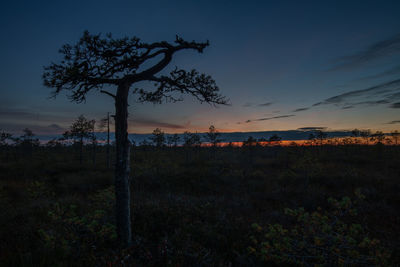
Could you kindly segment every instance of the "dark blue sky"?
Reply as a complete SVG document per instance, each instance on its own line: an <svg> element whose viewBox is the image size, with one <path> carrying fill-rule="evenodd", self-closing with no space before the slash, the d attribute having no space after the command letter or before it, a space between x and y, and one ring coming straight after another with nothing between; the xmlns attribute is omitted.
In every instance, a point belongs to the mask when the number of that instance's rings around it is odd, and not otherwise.
<svg viewBox="0 0 400 267"><path fill-rule="evenodd" d="M132 96L130 103L130 132L150 132L158 126L167 132L205 131L211 123L222 131L251 131L296 129L302 127L327 127L331 129L346 129L359 128L389 131L400 127L400 1L185 1L21 1L4 3L0 12L0 18L2 39L0 45L0 129L17 133L26 126L38 133L62 132L80 113L90 118L101 119L108 111L113 112L112 98L94 92L89 95L86 104L73 104L61 93L56 100L49 100L50 90L42 85L41 75L44 66L59 60L58 49L65 43L75 43L86 29L93 33L113 33L114 37L136 36L147 42L163 40L174 41L176 33L188 40L203 41L209 39L211 45L201 55L191 51L182 52L175 58L170 67L194 68L213 76L222 91L231 101L232 105L218 108L199 104L189 97L180 103L159 105L137 104Z"/></svg>

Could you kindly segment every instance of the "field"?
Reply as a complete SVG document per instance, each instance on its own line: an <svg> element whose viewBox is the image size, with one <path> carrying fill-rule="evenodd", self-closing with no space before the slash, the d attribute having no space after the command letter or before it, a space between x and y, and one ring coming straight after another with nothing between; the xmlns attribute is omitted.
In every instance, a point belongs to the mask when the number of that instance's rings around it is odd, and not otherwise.
<svg viewBox="0 0 400 267"><path fill-rule="evenodd" d="M17 147L2 146L0 157L0 260L0 266L259 266L290 265L316 266L393 266L399 264L400 208L400 147L379 145L305 146L268 147L258 146L236 147L135 147L132 151L133 232L134 246L122 251L117 249L114 216L113 169L107 168L105 147L97 147L95 159L89 146L85 147L83 164L79 164L79 156L75 147L36 147L27 151Z"/></svg>

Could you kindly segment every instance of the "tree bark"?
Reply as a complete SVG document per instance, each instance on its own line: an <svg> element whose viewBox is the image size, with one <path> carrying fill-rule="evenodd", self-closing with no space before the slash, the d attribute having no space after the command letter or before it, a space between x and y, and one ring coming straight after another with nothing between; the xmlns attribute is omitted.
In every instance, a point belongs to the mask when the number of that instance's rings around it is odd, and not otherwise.
<svg viewBox="0 0 400 267"><path fill-rule="evenodd" d="M125 248L131 245L132 241L131 227L130 192L130 148L127 130L128 106L128 101L129 85L121 84L118 88L115 100L115 110L116 108L115 121L116 147L115 185L116 203L116 218L117 234L122 246Z"/></svg>

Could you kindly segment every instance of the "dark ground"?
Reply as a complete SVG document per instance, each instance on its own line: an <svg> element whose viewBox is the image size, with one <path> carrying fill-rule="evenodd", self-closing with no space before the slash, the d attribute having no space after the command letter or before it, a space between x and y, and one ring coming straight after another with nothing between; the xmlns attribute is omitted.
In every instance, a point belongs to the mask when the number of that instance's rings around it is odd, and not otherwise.
<svg viewBox="0 0 400 267"><path fill-rule="evenodd" d="M113 215L113 171L105 166L105 148L97 148L96 164L92 164L91 146L86 147L84 164L80 166L74 147L49 148L39 147L27 151L22 148L2 147L0 155L0 266L7 266L247 266L257 266L280 264L333 266L398 265L400 222L399 209L400 147L378 145L372 146L349 145L341 146L306 147L184 148L134 148L132 158L133 221L134 245L127 250L118 250ZM302 207L311 213L304 215L285 214L285 208L297 209ZM285 229L276 231L276 223ZM350 199L339 201L347 195ZM326 256L314 257L315 253ZM356 195L362 195L359 201Z"/></svg>

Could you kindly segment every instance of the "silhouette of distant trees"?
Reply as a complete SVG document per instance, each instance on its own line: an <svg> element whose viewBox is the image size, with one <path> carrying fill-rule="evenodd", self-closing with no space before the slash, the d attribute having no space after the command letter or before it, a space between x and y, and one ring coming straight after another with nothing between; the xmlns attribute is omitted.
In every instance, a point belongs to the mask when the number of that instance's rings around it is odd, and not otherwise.
<svg viewBox="0 0 400 267"><path fill-rule="evenodd" d="M221 135L222 134L218 132L214 126L215 125L211 125L209 128L209 130L206 134L206 140L214 147L215 147L223 140L219 138Z"/></svg>
<svg viewBox="0 0 400 267"><path fill-rule="evenodd" d="M398 145L398 140L400 137L400 131L399 133L396 129L395 131L392 131L391 134L392 138L394 141L395 145Z"/></svg>
<svg viewBox="0 0 400 267"><path fill-rule="evenodd" d="M201 137L196 133L192 133L188 131L185 131L184 134L183 138L184 142L184 146L188 147L199 146L201 145Z"/></svg>
<svg viewBox="0 0 400 267"><path fill-rule="evenodd" d="M268 142L271 144L280 144L280 143L282 139L283 138L277 135L278 134L273 134L273 135L269 137Z"/></svg>
<svg viewBox="0 0 400 267"><path fill-rule="evenodd" d="M309 144L312 145L313 145L316 139L316 137L314 133L310 133L308 137Z"/></svg>
<svg viewBox="0 0 400 267"><path fill-rule="evenodd" d="M12 140L12 134L6 132L1 130L0 133L0 146L3 146L7 144L7 140Z"/></svg>
<svg viewBox="0 0 400 267"><path fill-rule="evenodd" d="M369 140L371 135L371 131L369 130L364 130L360 131L360 136L363 138L367 145L369 144Z"/></svg>
<svg viewBox="0 0 400 267"><path fill-rule="evenodd" d="M164 132L159 128L156 128L153 132L151 138L150 136L150 140L154 143L155 146L159 148L165 145L166 140Z"/></svg>
<svg viewBox="0 0 400 267"><path fill-rule="evenodd" d="M327 137L327 133L323 132L325 131L317 130L315 136L315 138L319 140L320 142L320 146L324 145L323 144L323 142Z"/></svg>
<svg viewBox="0 0 400 267"><path fill-rule="evenodd" d="M172 134L174 135L169 135L167 138L167 142L169 146L172 146L177 147L178 143L180 139L179 135L177 134Z"/></svg>
<svg viewBox="0 0 400 267"><path fill-rule="evenodd" d="M242 146L247 147L245 146L250 147L257 145L258 143L256 139L251 136L249 136L247 140L243 141Z"/></svg>
<svg viewBox="0 0 400 267"><path fill-rule="evenodd" d="M382 143L385 138L385 136L383 132L381 131L376 131L375 133L370 135L371 142L372 141L374 141L379 144L383 144Z"/></svg>
<svg viewBox="0 0 400 267"><path fill-rule="evenodd" d="M83 150L84 140L92 140L93 143L95 138L94 135L94 129L95 121L93 120L89 120L84 117L84 115L80 115L74 123L70 126L70 130L65 132L64 133L63 135L66 140L70 139L74 140L74 142L78 144L79 148L79 160L80 164L82 164L83 158Z"/></svg>
<svg viewBox="0 0 400 267"><path fill-rule="evenodd" d="M65 90L70 92L71 101L84 102L89 91L97 90L113 98L115 103L115 127L116 149L115 183L116 203L116 216L117 234L122 246L127 247L132 243L131 225L130 166L130 143L128 137L128 98L130 91L138 95L138 100L142 102L162 103L164 101L182 101L181 94L187 94L191 95L201 102L216 104L226 104L227 100L219 94L219 89L212 77L193 70L189 71L176 68L167 75L157 75L170 63L177 52L184 50L193 50L201 53L209 45L208 41L203 43L193 41L189 42L177 36L174 44L165 41L150 43L142 43L138 37L114 39L110 33L104 38L99 34L94 36L86 30L80 40L74 45L65 44L60 51L64 58L58 63L53 63L46 67L43 76L44 84L50 88L54 88L53 97ZM156 86L154 90L139 88L131 89L132 85L147 81ZM103 89L104 85L116 87L116 92L111 92Z"/></svg>

